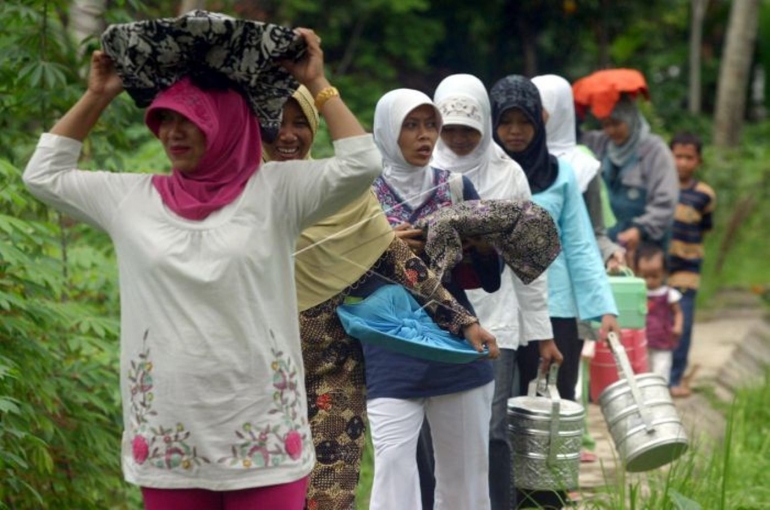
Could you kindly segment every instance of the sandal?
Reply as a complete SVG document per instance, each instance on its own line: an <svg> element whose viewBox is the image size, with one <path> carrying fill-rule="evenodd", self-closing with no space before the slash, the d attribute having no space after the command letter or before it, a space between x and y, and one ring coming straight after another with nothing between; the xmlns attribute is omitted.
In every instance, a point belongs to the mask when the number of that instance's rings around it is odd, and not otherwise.
<svg viewBox="0 0 770 510"><path fill-rule="evenodd" d="M670 388L670 393L672 397L677 398L685 398L691 396L692 390L687 386L682 385L678 386L674 386Z"/></svg>

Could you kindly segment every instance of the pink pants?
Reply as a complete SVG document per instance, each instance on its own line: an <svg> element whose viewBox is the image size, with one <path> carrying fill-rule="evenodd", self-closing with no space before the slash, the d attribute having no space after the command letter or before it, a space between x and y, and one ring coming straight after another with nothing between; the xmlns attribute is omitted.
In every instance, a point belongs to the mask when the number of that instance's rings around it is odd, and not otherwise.
<svg viewBox="0 0 770 510"><path fill-rule="evenodd" d="M271 486L229 491L213 491L202 489L160 489L141 487L145 510L260 510L265 509L288 510L303 510L309 478L308 476L300 480L286 484Z"/></svg>

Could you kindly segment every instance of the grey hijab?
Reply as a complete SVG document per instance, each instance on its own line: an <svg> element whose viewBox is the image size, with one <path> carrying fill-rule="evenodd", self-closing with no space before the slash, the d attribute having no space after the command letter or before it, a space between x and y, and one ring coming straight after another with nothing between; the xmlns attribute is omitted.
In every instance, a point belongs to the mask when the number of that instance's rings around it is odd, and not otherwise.
<svg viewBox="0 0 770 510"><path fill-rule="evenodd" d="M611 141L608 144L607 154L612 164L620 168L626 165L632 158L636 156L640 142L646 138L650 132L650 126L639 110L635 101L627 95L623 94L616 104L610 116L611 118L625 123L629 128L629 138L623 145L617 145Z"/></svg>

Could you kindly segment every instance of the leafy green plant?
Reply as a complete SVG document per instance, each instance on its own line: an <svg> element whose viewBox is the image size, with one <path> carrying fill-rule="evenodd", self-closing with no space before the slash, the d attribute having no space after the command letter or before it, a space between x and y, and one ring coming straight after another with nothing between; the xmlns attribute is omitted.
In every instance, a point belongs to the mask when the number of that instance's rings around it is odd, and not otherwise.
<svg viewBox="0 0 770 510"><path fill-rule="evenodd" d="M728 151L718 151L708 146L704 154L704 164L696 177L702 179L717 192L717 205L714 230L706 238L702 288L699 294L699 303L707 306L720 288L731 286L760 289L770 289L770 273L763 254L766 250L765 227L770 219L768 211L763 205L770 197L770 174L765 163L770 155L770 151L762 141L769 128L770 124L765 123L747 127L743 144L740 148Z"/></svg>
<svg viewBox="0 0 770 510"><path fill-rule="evenodd" d="M44 212L41 217L39 205L22 189L20 170L4 160L0 160L0 178L5 185L0 192L0 360L0 478L0 504L10 508L124 508L131 500L129 488L121 481L119 461L121 420L118 387L118 326L116 280L113 258L109 250L79 243L79 235L84 227L77 225L68 228L64 240L57 216ZM70 256L65 267L62 257L62 242L68 243Z"/></svg>
<svg viewBox="0 0 770 510"><path fill-rule="evenodd" d="M117 275L108 238L53 212L29 196L22 184L20 167L28 157L40 132L73 103L84 87L80 71L87 61L65 28L67 1L4 2L0 8L5 27L0 36L0 108L5 113L0 119L0 144L7 149L0 164L0 397L0 508L128 508L138 501L137 492L121 480L119 460L121 420L119 386ZM137 139L119 127L135 121L133 116L120 113L128 104L127 100L111 109L112 127L103 144L86 146L85 153L106 167L118 148L125 150Z"/></svg>

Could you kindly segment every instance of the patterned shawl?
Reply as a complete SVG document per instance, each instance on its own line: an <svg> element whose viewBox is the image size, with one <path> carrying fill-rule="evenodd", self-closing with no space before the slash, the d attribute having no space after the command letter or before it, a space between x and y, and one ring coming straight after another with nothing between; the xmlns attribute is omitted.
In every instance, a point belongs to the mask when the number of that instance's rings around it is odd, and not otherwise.
<svg viewBox="0 0 770 510"><path fill-rule="evenodd" d="M459 203L442 209L419 220L413 227L427 230L425 251L431 262L431 269L439 276L449 273L455 265L461 261L463 256L462 239L476 236L493 245L516 275L526 284L530 283L546 270L555 259L561 250L557 228L550 215L545 209L533 203L503 200L473 200Z"/></svg>

